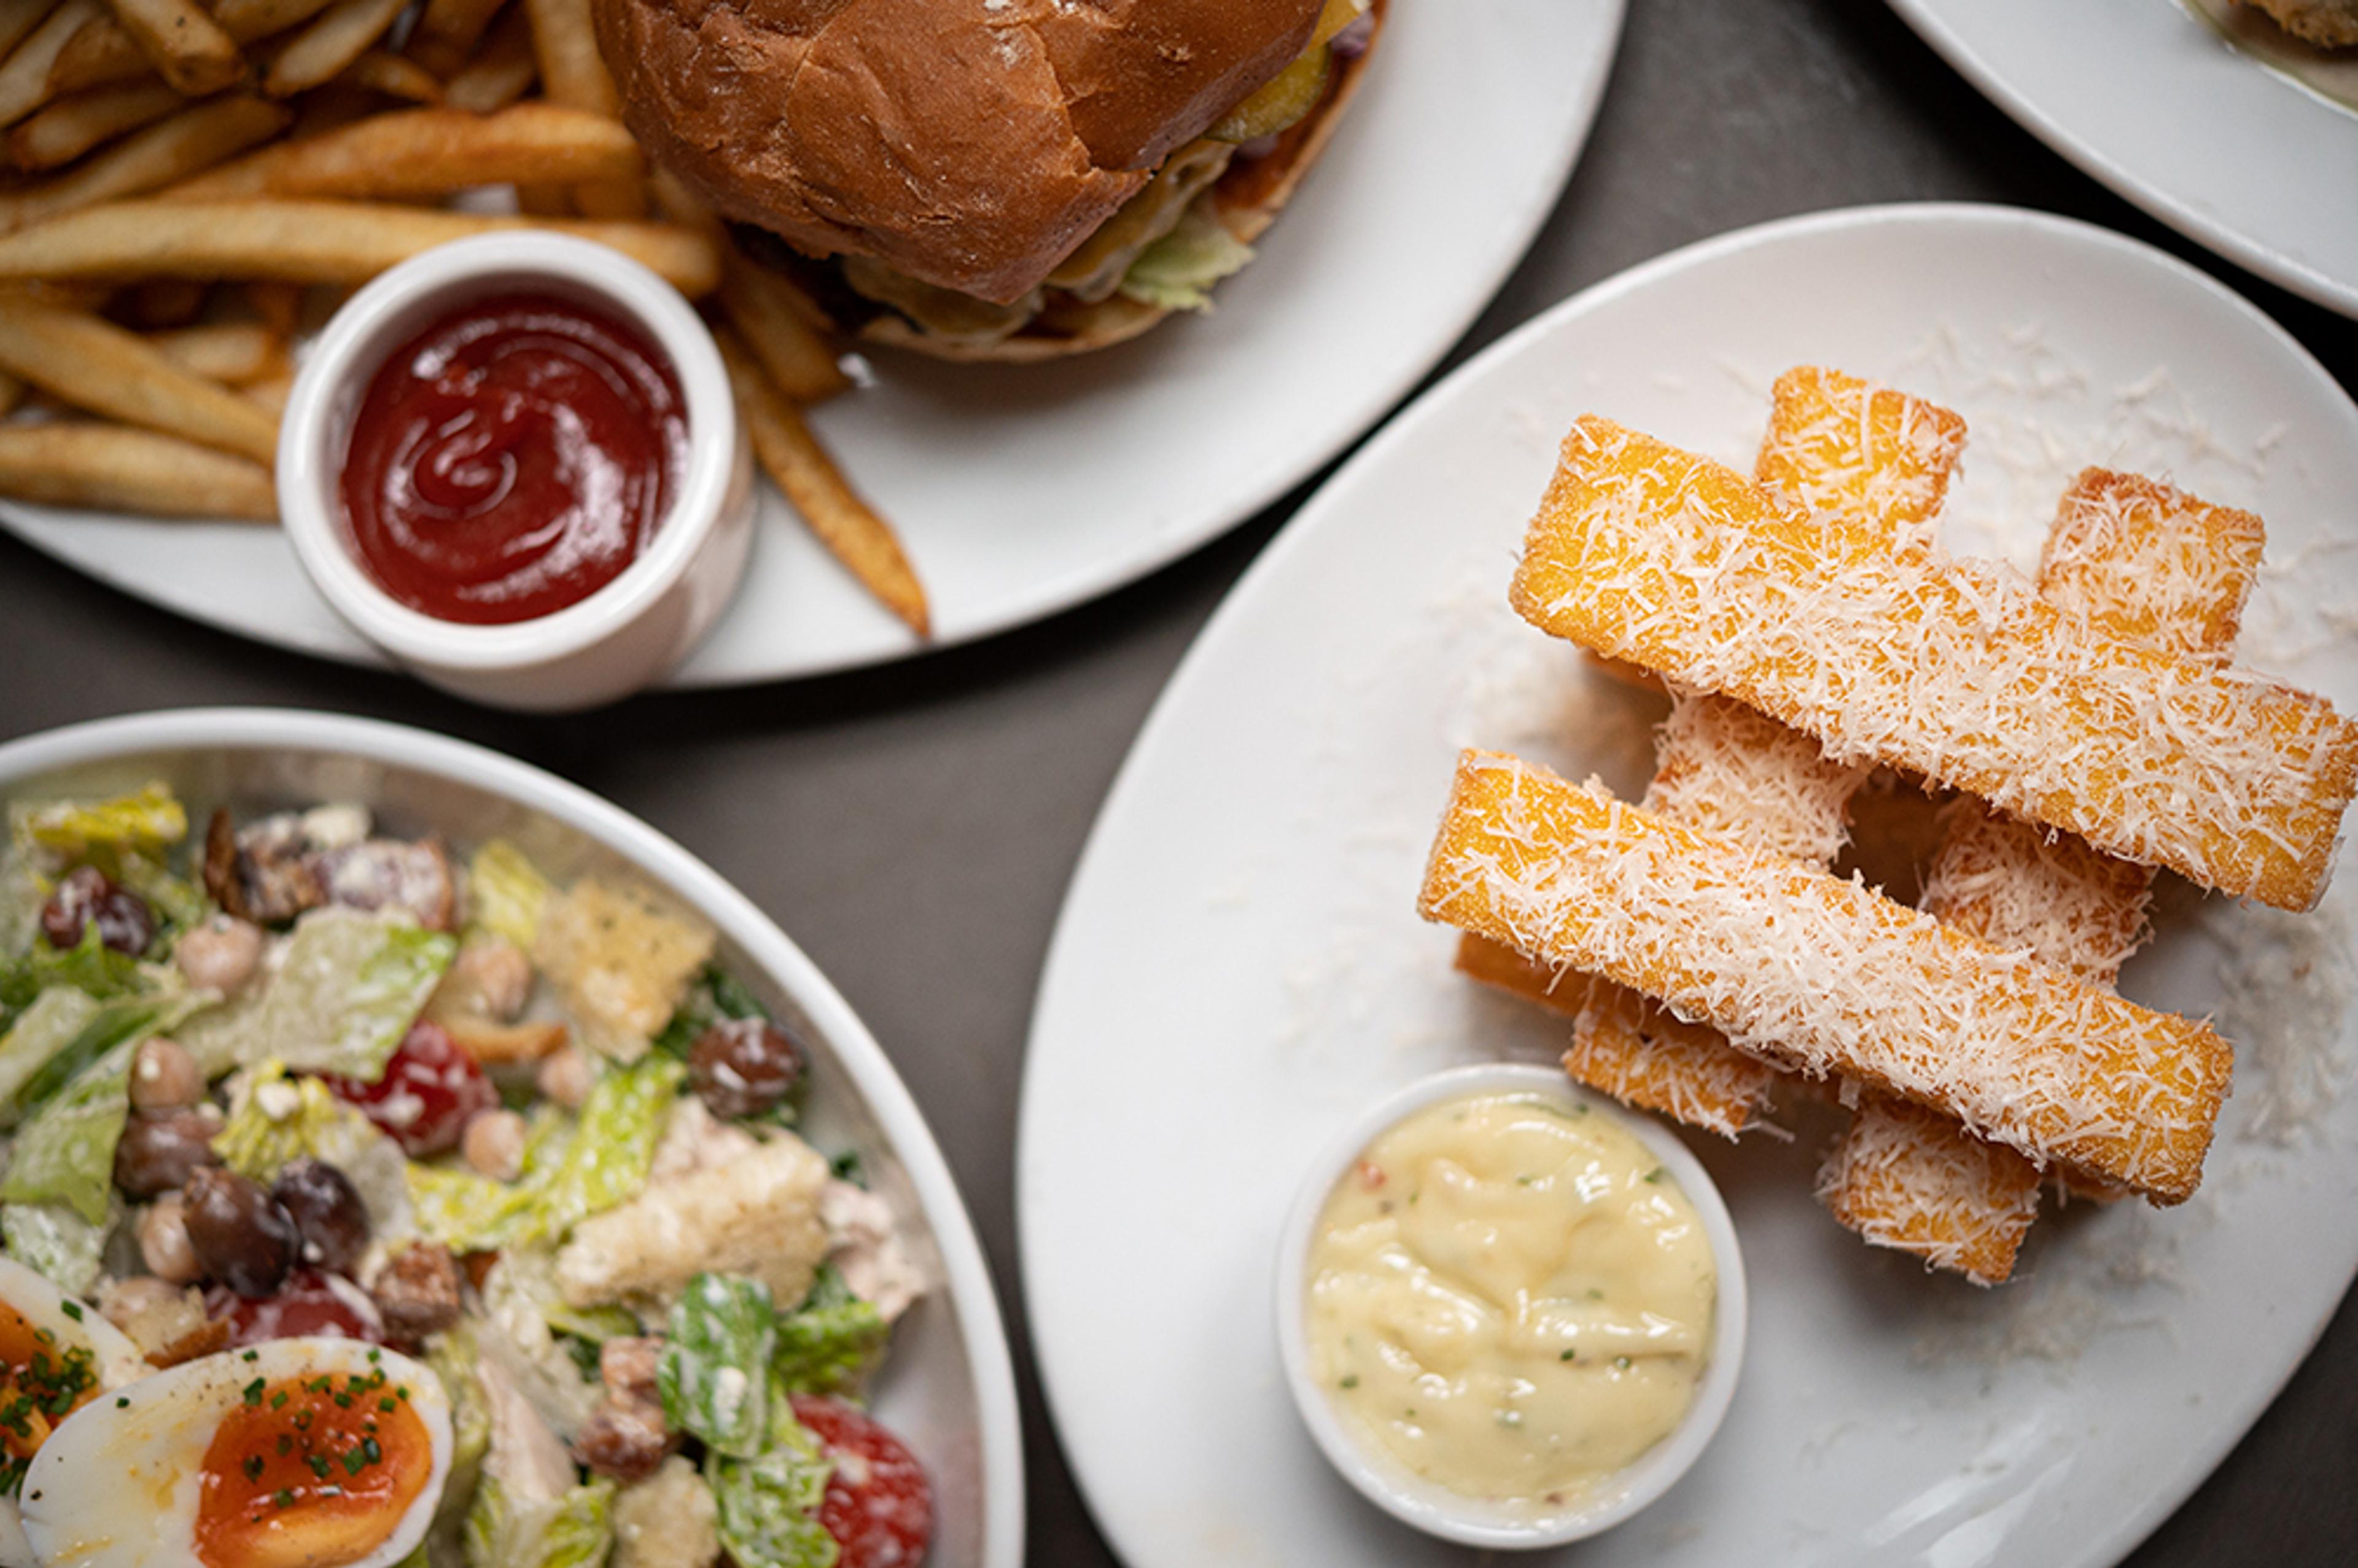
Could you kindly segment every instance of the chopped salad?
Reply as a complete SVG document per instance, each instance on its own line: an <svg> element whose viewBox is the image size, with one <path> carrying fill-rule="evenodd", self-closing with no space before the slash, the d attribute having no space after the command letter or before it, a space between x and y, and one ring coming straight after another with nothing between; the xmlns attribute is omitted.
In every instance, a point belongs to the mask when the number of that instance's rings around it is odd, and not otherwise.
<svg viewBox="0 0 2358 1568"><path fill-rule="evenodd" d="M460 854L437 837L393 838L350 804L193 826L184 805L160 784L118 797L12 805L0 887L0 1564L516 1568L887 1568L924 1558L933 1525L926 1473L860 1401L896 1318L924 1289L886 1205L795 1130L809 1080L802 1045L717 958L714 930L652 888L594 874L561 885L502 839ZM152 1499L161 1517L122 1518L131 1496Z"/></svg>

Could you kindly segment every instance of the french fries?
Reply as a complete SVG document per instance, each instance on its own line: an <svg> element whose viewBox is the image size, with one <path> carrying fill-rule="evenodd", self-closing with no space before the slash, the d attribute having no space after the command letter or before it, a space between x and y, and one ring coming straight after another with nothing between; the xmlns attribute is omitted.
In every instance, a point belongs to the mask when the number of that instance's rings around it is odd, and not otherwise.
<svg viewBox="0 0 2358 1568"><path fill-rule="evenodd" d="M55 505L125 511L157 516L275 523L276 509L271 473L260 464L164 435L126 427L77 422L0 423L0 494Z"/></svg>
<svg viewBox="0 0 2358 1568"><path fill-rule="evenodd" d="M16 126L9 134L9 157L17 168L37 172L61 166L114 137L160 119L184 106L185 101L177 91L159 80L93 88L53 102Z"/></svg>
<svg viewBox="0 0 2358 1568"><path fill-rule="evenodd" d="M277 200L214 202L118 201L76 211L0 239L0 279L133 277L264 278L302 283L357 284L427 248L469 235L538 226L558 230L607 244L638 260L691 297L710 292L719 282L717 246L706 236L662 224L574 222L537 224L526 220L350 202Z"/></svg>
<svg viewBox="0 0 2358 1568"><path fill-rule="evenodd" d="M925 591L891 527L853 490L799 415L734 335L724 330L717 335L755 456L820 541L871 594L921 638L930 634L930 614Z"/></svg>
<svg viewBox="0 0 2358 1568"><path fill-rule="evenodd" d="M277 422L252 402L178 365L162 349L88 312L59 308L16 295L0 300L0 366L63 403L245 457L265 466L275 460Z"/></svg>
<svg viewBox="0 0 2358 1568"><path fill-rule="evenodd" d="M116 21L165 81L178 92L192 96L207 95L228 86L243 75L244 64L236 43L212 17L190 0L108 0Z"/></svg>
<svg viewBox="0 0 2358 1568"><path fill-rule="evenodd" d="M281 336L261 322L216 322L168 330L151 334L147 341L173 364L195 376L241 389L288 374L289 360Z"/></svg>
<svg viewBox="0 0 2358 1568"><path fill-rule="evenodd" d="M289 122L286 107L252 96L231 96L200 103L136 132L63 174L40 183L0 194L0 234L22 229L38 221L157 189L210 167L275 135Z"/></svg>
<svg viewBox="0 0 2358 1568"><path fill-rule="evenodd" d="M621 123L546 103L529 102L481 116L454 108L424 108L375 114L319 136L275 144L165 191L169 199L214 201L252 197L378 199L440 196L486 183L626 179L641 173L644 160L634 141Z"/></svg>
<svg viewBox="0 0 2358 1568"><path fill-rule="evenodd" d="M804 423L800 409L849 385L826 335L831 325L787 278L736 257L722 224L684 188L659 179L624 124L582 0L0 0L0 126L16 180L0 182L0 419L33 392L44 416L71 408L75 419L0 425L0 496L167 514L267 519L275 430L293 383L290 349L331 303L322 291L354 287L421 251L459 237L549 227L631 254L691 297L720 292L712 311L737 330L727 347L751 444L824 545L898 617L924 635L931 623L925 595L890 527L864 503ZM450 199L503 186L514 190L520 218L454 210Z"/></svg>
<svg viewBox="0 0 2358 1568"><path fill-rule="evenodd" d="M380 39L406 5L409 0L335 0L275 56L264 81L264 90L272 96L285 97L327 81L340 74Z"/></svg>
<svg viewBox="0 0 2358 1568"><path fill-rule="evenodd" d="M66 0L47 15L0 63L0 124L12 124L33 112L62 88L56 79L69 48L86 27L102 23L113 27L99 0ZM145 65L127 36L115 27L136 70Z"/></svg>
<svg viewBox="0 0 2358 1568"><path fill-rule="evenodd" d="M806 321L795 286L781 275L749 259L732 244L724 243L719 302L734 328L778 388L797 404L807 406L843 391L849 384L832 348Z"/></svg>
<svg viewBox="0 0 2358 1568"><path fill-rule="evenodd" d="M54 95L143 75L150 67L135 41L113 16L100 14L95 6L84 24L79 27L48 74L47 93ZM240 45L279 35L324 8L329 0L219 0L212 12L213 20Z"/></svg>

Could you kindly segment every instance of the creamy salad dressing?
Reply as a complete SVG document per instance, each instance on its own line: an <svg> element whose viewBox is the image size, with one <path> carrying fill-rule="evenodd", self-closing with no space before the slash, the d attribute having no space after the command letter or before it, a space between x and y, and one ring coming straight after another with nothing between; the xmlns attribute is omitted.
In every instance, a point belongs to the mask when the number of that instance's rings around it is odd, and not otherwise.
<svg viewBox="0 0 2358 1568"><path fill-rule="evenodd" d="M1708 1355L1717 1291L1709 1238L1686 1195L1638 1139L1582 1106L1540 1095L1487 1092L1421 1108L1378 1137L1330 1195L1312 1238L1305 1311L1311 1370L1350 1426L1425 1480L1466 1496L1550 1511L1571 1504L1672 1432L1690 1405Z"/></svg>

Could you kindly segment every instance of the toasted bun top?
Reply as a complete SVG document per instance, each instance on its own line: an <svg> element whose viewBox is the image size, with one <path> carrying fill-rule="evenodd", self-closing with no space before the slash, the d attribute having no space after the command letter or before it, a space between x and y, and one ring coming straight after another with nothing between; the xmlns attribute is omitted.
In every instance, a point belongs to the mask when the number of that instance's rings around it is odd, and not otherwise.
<svg viewBox="0 0 2358 1568"><path fill-rule="evenodd" d="M1154 166L1281 70L1307 46L1323 0L595 0L599 42L623 96L627 122L649 153L730 217L770 228L811 254L866 254L924 281L1004 303L1020 298L1145 182Z"/></svg>

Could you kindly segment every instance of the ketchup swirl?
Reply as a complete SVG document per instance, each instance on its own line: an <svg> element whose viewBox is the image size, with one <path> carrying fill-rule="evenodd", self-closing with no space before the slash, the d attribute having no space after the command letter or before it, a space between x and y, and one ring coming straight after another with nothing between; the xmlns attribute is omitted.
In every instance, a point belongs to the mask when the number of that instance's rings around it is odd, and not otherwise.
<svg viewBox="0 0 2358 1568"><path fill-rule="evenodd" d="M461 623L506 623L544 616L582 600L622 573L650 543L679 483L687 444L683 396L673 367L638 329L600 308L550 296L513 293L472 301L430 324L388 357L372 380L356 416L339 485L347 524L362 568L395 600L427 615Z"/></svg>

